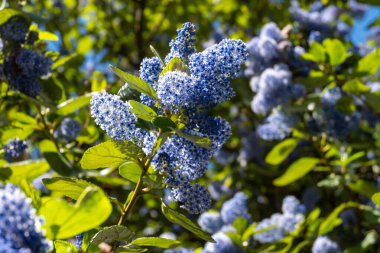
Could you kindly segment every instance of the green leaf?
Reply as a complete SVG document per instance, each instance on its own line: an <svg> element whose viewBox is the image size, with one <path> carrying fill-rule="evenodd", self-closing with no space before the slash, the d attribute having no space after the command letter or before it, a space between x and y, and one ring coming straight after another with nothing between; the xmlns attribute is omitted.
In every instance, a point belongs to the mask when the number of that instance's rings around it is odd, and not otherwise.
<svg viewBox="0 0 380 253"><path fill-rule="evenodd" d="M15 18L21 18L27 22L28 22L29 25L29 22L26 16L21 11L14 9L9 8L5 8L5 9L0 10L0 26L4 24L10 20L10 19Z"/></svg>
<svg viewBox="0 0 380 253"><path fill-rule="evenodd" d="M317 42L315 42L315 41L311 43L309 52L302 55L303 58L307 60L310 60L316 62L325 62L326 58L325 54L325 50L323 46Z"/></svg>
<svg viewBox="0 0 380 253"><path fill-rule="evenodd" d="M176 125L171 119L166 117L161 117L161 116L159 117L155 117L152 121L153 124L157 127L163 130L164 131L172 131L172 130L176 129L177 126Z"/></svg>
<svg viewBox="0 0 380 253"><path fill-rule="evenodd" d="M141 94L137 91L134 89L130 88L130 85L127 83L120 88L117 94L123 101L134 100L139 100Z"/></svg>
<svg viewBox="0 0 380 253"><path fill-rule="evenodd" d="M370 92L372 93L367 93L363 96L365 96L365 101L376 113L380 113L380 92Z"/></svg>
<svg viewBox="0 0 380 253"><path fill-rule="evenodd" d="M157 96L155 92L151 86L143 80L131 74L125 72L111 65L110 66L111 70L125 82L129 84L131 88L132 88L151 97L157 100Z"/></svg>
<svg viewBox="0 0 380 253"><path fill-rule="evenodd" d="M53 33L51 33L47 31L39 31L38 33L38 37L40 40L51 41L58 41L59 39L59 37Z"/></svg>
<svg viewBox="0 0 380 253"><path fill-rule="evenodd" d="M62 57L55 62L53 64L52 69L54 70L61 66L62 66L72 59L76 57L78 55L74 54L70 54L72 55L64 56Z"/></svg>
<svg viewBox="0 0 380 253"><path fill-rule="evenodd" d="M5 167L10 169L11 173L11 175L9 179L9 181L13 183L17 183L24 179L29 182L47 172L50 168L49 164L44 159L41 159L37 160L28 160L20 162L7 164Z"/></svg>
<svg viewBox="0 0 380 253"><path fill-rule="evenodd" d="M380 66L380 48L378 48L369 53L358 61L357 72L364 74L375 74L378 70Z"/></svg>
<svg viewBox="0 0 380 253"><path fill-rule="evenodd" d="M333 173L331 174L329 174L328 177L318 182L317 185L318 187L322 187L333 188L338 187L342 178L341 176Z"/></svg>
<svg viewBox="0 0 380 253"><path fill-rule="evenodd" d="M342 64L346 59L349 55L347 54L346 49L344 45L340 40L336 39L327 39L323 41L323 45L324 45L326 50L329 57L329 61L331 65L336 66Z"/></svg>
<svg viewBox="0 0 380 253"><path fill-rule="evenodd" d="M83 169L94 169L110 167L116 167L126 161L132 160L136 157L131 157L130 154L123 152L119 147L118 143L114 141L110 140L103 143L97 145L86 150L80 162Z"/></svg>
<svg viewBox="0 0 380 253"><path fill-rule="evenodd" d="M128 243L132 240L135 235L135 233L127 228L127 227L120 225L113 225L115 226L106 227L104 228L94 235L89 244L88 248L93 247L97 247L100 243L104 242L110 245L111 245L116 242L124 242Z"/></svg>
<svg viewBox="0 0 380 253"><path fill-rule="evenodd" d="M278 165L282 163L290 154L296 147L299 141L299 139L291 138L290 139L286 139L275 146L274 146L266 157L265 159L266 163L270 164L271 165Z"/></svg>
<svg viewBox="0 0 380 253"><path fill-rule="evenodd" d="M321 224L319 228L318 234L321 235L327 234L328 233L334 229L334 228L342 223L342 221L339 217L339 214L345 209L358 206L358 204L353 202L346 202L348 203L344 203L335 208L330 214Z"/></svg>
<svg viewBox="0 0 380 253"><path fill-rule="evenodd" d="M175 131L177 135L178 135L184 138L201 147L208 149L210 149L212 143L210 139L206 137L201 137L193 135L190 135L181 131L181 130L176 129Z"/></svg>
<svg viewBox="0 0 380 253"><path fill-rule="evenodd" d="M182 242L175 240L157 237L140 237L142 238L138 238L130 243L131 245L138 246L147 246L163 248L169 248L180 244Z"/></svg>
<svg viewBox="0 0 380 253"><path fill-rule="evenodd" d="M99 71L94 71L92 78L91 87L91 91L95 92L98 91L102 91L106 89L107 85L107 81L103 74Z"/></svg>
<svg viewBox="0 0 380 253"><path fill-rule="evenodd" d="M32 204L37 210L40 208L41 204L41 192L34 188L31 183L25 180L22 180L18 182L18 184L20 188L25 194L26 196L32 200Z"/></svg>
<svg viewBox="0 0 380 253"><path fill-rule="evenodd" d="M92 93L89 93L82 96L73 98L66 101L58 105L56 113L60 115L65 116L70 114L74 112L80 108L88 105L93 95Z"/></svg>
<svg viewBox="0 0 380 253"><path fill-rule="evenodd" d="M161 65L164 66L165 64L163 60L162 59L162 58L156 50L151 44L150 47L150 48L153 54L158 58L159 58Z"/></svg>
<svg viewBox="0 0 380 253"><path fill-rule="evenodd" d="M291 164L283 175L273 181L273 182L275 186L285 186L301 178L307 174L310 171L318 164L319 160L318 158L308 157L303 157Z"/></svg>
<svg viewBox="0 0 380 253"><path fill-rule="evenodd" d="M80 196L75 204L75 205L69 203L62 199L52 198L48 198L44 202L40 210L41 215L45 218L46 226L45 224L46 234L49 239L62 239L69 238L76 235L96 227L100 225L108 218L112 211L112 205L101 189L91 187L87 187L85 191Z"/></svg>
<svg viewBox="0 0 380 253"><path fill-rule="evenodd" d="M56 177L52 178L48 178L42 179L43 182L47 189L51 190L55 193L59 193L60 195L69 197L75 200L77 200L79 197L88 186L96 187L95 185L84 180L79 179L75 178L63 177Z"/></svg>
<svg viewBox="0 0 380 253"><path fill-rule="evenodd" d="M168 207L163 203L162 202L161 210L162 208L162 212L167 219L172 222L180 225L194 234L205 241L214 242L216 241L211 237L211 235L205 232L197 225L192 222L192 221L182 214L177 212L174 210Z"/></svg>
<svg viewBox="0 0 380 253"><path fill-rule="evenodd" d="M380 5L380 2L377 0L358 0L358 2L371 5Z"/></svg>
<svg viewBox="0 0 380 253"><path fill-rule="evenodd" d="M379 193L375 193L371 198L371 199L376 205L380 206L380 191Z"/></svg>
<svg viewBox="0 0 380 253"><path fill-rule="evenodd" d="M350 93L357 94L366 93L370 91L370 87L369 87L356 78L348 81L342 86L343 91Z"/></svg>
<svg viewBox="0 0 380 253"><path fill-rule="evenodd" d="M135 117L137 117L150 122L152 120L157 116L156 112L148 106L133 100L129 100L128 102L132 108L131 109L130 111L134 114L137 116Z"/></svg>
<svg viewBox="0 0 380 253"><path fill-rule="evenodd" d="M57 172L61 175L70 175L73 171L72 165L65 158L57 149L53 142L50 140L44 140L39 143L39 148L46 160L49 164L52 169Z"/></svg>
<svg viewBox="0 0 380 253"><path fill-rule="evenodd" d="M126 179L130 180L132 182L137 183L141 175L142 171L142 170L141 166L137 163L133 161L129 161L124 163L119 167L119 174Z"/></svg>
<svg viewBox="0 0 380 253"><path fill-rule="evenodd" d="M69 242L60 240L56 240L55 242L54 240L54 244L55 252L58 253L78 253L78 251L76 247L72 244Z"/></svg>
<svg viewBox="0 0 380 253"><path fill-rule="evenodd" d="M177 57L173 57L165 67L160 74L160 76L161 76L170 71L179 71L188 73L189 72L185 64L180 58L176 56Z"/></svg>
<svg viewBox="0 0 380 253"><path fill-rule="evenodd" d="M236 229L237 234L243 234L243 233L246 229L248 225L248 221L242 217L237 217L233 223L232 222L232 226Z"/></svg>
<svg viewBox="0 0 380 253"><path fill-rule="evenodd" d="M255 234L255 230L256 224L254 223L250 225L249 225L244 232L242 236L242 240L244 241L248 240L251 236Z"/></svg>
<svg viewBox="0 0 380 253"><path fill-rule="evenodd" d="M348 186L353 191L361 194L369 198L371 198L377 191L378 193L378 189L376 185L368 181L362 179L358 179L358 180L350 182Z"/></svg>

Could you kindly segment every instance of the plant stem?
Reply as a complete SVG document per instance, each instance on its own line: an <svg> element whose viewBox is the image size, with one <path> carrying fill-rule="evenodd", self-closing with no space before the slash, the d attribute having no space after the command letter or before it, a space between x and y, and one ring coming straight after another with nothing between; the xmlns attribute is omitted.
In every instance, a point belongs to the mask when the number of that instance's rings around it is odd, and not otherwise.
<svg viewBox="0 0 380 253"><path fill-rule="evenodd" d="M142 188L143 184L143 178L145 175L146 171L145 168L142 172L138 181L133 192L133 194L129 202L125 206L125 208L121 215L120 219L119 220L118 225L122 225L126 220L133 207L137 200L140 195L140 192ZM128 202L128 199L127 200Z"/></svg>

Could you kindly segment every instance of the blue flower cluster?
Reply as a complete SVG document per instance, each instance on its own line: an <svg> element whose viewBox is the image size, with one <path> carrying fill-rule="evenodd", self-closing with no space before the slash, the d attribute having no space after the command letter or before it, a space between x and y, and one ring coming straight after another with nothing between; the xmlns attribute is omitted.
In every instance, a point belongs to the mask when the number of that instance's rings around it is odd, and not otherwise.
<svg viewBox="0 0 380 253"><path fill-rule="evenodd" d="M25 141L21 140L17 137L13 139L8 141L9 142L5 145L3 145L4 153L4 159L8 162L13 162L21 158L28 147Z"/></svg>
<svg viewBox="0 0 380 253"><path fill-rule="evenodd" d="M18 18L13 18L4 24L0 26L0 37L3 41L10 42L22 43L24 42L26 38L26 34L28 33L29 27L29 26L25 20Z"/></svg>
<svg viewBox="0 0 380 253"><path fill-rule="evenodd" d="M244 252L242 249L234 245L234 244L231 240L224 232L234 230L231 224L237 219L235 218L241 217L249 221L251 220L251 216L248 212L247 201L247 196L242 192L237 192L233 198L225 202L222 207L220 213L216 212L205 212L199 216L198 223L203 230L213 234L213 237L216 243L206 243L206 244L202 253L209 253L238 252L236 253Z"/></svg>
<svg viewBox="0 0 380 253"><path fill-rule="evenodd" d="M76 120L69 118L64 118L59 126L56 130L54 134L55 137L63 139L69 142L74 141L80 133L82 129L82 127L80 123Z"/></svg>
<svg viewBox="0 0 380 253"><path fill-rule="evenodd" d="M290 100L298 98L304 95L305 91L303 86L297 84L293 84L292 79L292 74L286 64L277 64L270 68L266 69L261 75L260 77L253 77L250 82L250 87L256 94L251 104L252 109L255 113L264 115L271 111L274 107L281 105L286 105Z"/></svg>
<svg viewBox="0 0 380 253"><path fill-rule="evenodd" d="M240 65L246 60L247 54L245 45L242 41L226 39L202 52L197 53L195 49L195 25L186 22L178 32L178 37L170 43L171 51L165 59L167 64L173 57L179 57L186 66L186 69L177 69L160 75L163 67L158 57L144 59L140 68L140 78L147 82L156 92L158 101L141 94L141 102L155 109L160 116L169 116L176 113L182 120L185 125L181 130L184 134L211 140L210 148L199 146L186 138L176 134L172 134L161 147L153 159L152 164L153 168L163 175L166 183L172 191L172 199L181 203L181 207L192 213L200 213L208 209L211 204L211 198L206 188L198 184L193 184L192 181L199 178L205 173L210 158L217 152L230 136L231 128L227 121L219 117L209 116L207 110L214 106L227 100L234 94L229 81L236 77L240 70ZM91 112L97 124L111 137L117 140L127 140L134 141L141 146L146 154L150 153L158 135L155 131L149 132L142 129L136 129L137 118L130 112L130 106L117 96L104 93L99 93L91 99Z"/></svg>
<svg viewBox="0 0 380 253"><path fill-rule="evenodd" d="M282 140L290 134L291 130L297 123L297 119L295 115L287 113L283 111L279 110L275 110L266 118L263 124L259 125L256 132L259 137L264 140Z"/></svg>
<svg viewBox="0 0 380 253"><path fill-rule="evenodd" d="M0 188L0 198L1 202L0 209L0 252L15 253L44 253L49 252L53 249L51 243L46 239L41 229L41 218L36 215L36 210L32 207L31 202L20 189L13 185L8 184Z"/></svg>
<svg viewBox="0 0 380 253"><path fill-rule="evenodd" d="M333 137L339 139L344 139L352 132L359 128L360 120L360 115L358 112L348 113L337 110L337 103L344 95L339 87L335 87L325 91L322 95L321 101L322 103L322 111L316 113L310 123L311 129L317 132L325 132L328 136Z"/></svg>
<svg viewBox="0 0 380 253"><path fill-rule="evenodd" d="M18 19L12 19L0 27L0 39L2 39L6 45L14 45L10 48L13 48L12 52L5 54L5 58L3 63L0 67L4 75L0 77L0 78L8 83L11 89L20 91L31 97L36 97L41 91L41 86L39 82L39 78L43 78L49 75L53 62L51 58L44 56L37 52L21 46L21 44L26 43L33 44L36 40L35 32L29 32L34 36L26 41L26 35L28 32L29 26L24 20Z"/></svg>
<svg viewBox="0 0 380 253"><path fill-rule="evenodd" d="M167 64L172 58L176 57L178 57L183 61L187 61L189 55L190 55L196 52L195 44L196 38L195 39L196 33L196 29L195 25L189 22L183 24L181 29L177 29L178 36L173 40L169 43L170 49L170 53L166 56L165 61Z"/></svg>
<svg viewBox="0 0 380 253"><path fill-rule="evenodd" d="M319 236L314 242L312 249L312 253L341 253L342 251L340 249L338 244L331 240L326 236Z"/></svg>
<svg viewBox="0 0 380 253"><path fill-rule="evenodd" d="M310 32L309 35L309 41L313 41L314 39L319 42L333 35L334 31L338 32L338 36L344 37L349 33L350 27L345 23L339 19L341 11L337 6L333 5L329 5L326 7L319 1L314 2L309 11L302 9L297 1L292 1L289 11L296 22L304 29Z"/></svg>
<svg viewBox="0 0 380 253"><path fill-rule="evenodd" d="M91 114L97 124L112 138L116 140L133 140L136 131L135 127L137 120L136 116L130 112L131 108L129 104L121 100L119 96L109 94L105 92L101 92L94 95L91 100Z"/></svg>
<svg viewBox="0 0 380 253"><path fill-rule="evenodd" d="M270 243L278 241L284 238L287 233L290 233L296 229L299 223L301 223L304 219L304 215L306 208L302 205L298 199L293 196L288 196L284 198L282 206L282 213L275 213L269 218L264 219L254 228L258 231L268 229L267 231L260 233L254 234L254 239L262 243Z"/></svg>

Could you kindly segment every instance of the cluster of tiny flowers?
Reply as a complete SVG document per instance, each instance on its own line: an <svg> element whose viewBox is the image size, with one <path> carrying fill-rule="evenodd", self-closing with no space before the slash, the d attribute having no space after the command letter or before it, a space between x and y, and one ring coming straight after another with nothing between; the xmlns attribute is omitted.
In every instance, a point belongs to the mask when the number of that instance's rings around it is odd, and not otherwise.
<svg viewBox="0 0 380 253"><path fill-rule="evenodd" d="M275 110L265 119L264 123L258 126L257 130L257 134L261 139L266 140L282 140L290 134L292 128L296 125L297 121L296 116L285 112L281 110Z"/></svg>
<svg viewBox="0 0 380 253"><path fill-rule="evenodd" d="M80 133L82 129L82 127L80 123L76 120L69 118L64 118L59 126L56 130L54 134L55 137L63 139L69 142L74 141Z"/></svg>
<svg viewBox="0 0 380 253"><path fill-rule="evenodd" d="M28 147L25 141L21 140L17 137L7 142L9 143L5 144L7 145L3 145L4 153L4 159L8 162L12 162L17 160L21 158Z"/></svg>
<svg viewBox="0 0 380 253"><path fill-rule="evenodd" d="M157 57L154 57L150 58L144 58L142 62L140 67L139 74L140 78L144 80L146 82L155 90L157 90L157 82L160 74L163 68L161 64L160 59ZM143 103L149 106L154 106L154 100L144 94L141 94L140 98L142 103Z"/></svg>
<svg viewBox="0 0 380 253"><path fill-rule="evenodd" d="M91 114L95 121L98 126L102 129L112 138L116 140L132 140L135 136L135 126L137 119L135 115L130 112L130 108L131 108L129 104L121 100L119 96L109 94L105 92L101 92L94 95L91 100Z"/></svg>
<svg viewBox="0 0 380 253"><path fill-rule="evenodd" d="M79 251L82 247L84 235L84 233L82 233L80 234L75 236L75 246Z"/></svg>
<svg viewBox="0 0 380 253"><path fill-rule="evenodd" d="M241 192L237 192L233 198L225 202L222 207L220 213L216 212L206 212L200 215L198 219L198 223L203 230L213 234L213 237L216 243L206 243L206 244L202 253L214 253L227 252L225 253L235 252L237 253L244 252L241 248L237 247L231 240L224 232L230 231L234 230L231 225L238 217L242 217L248 221L251 221L251 217L248 212L247 201L247 196Z"/></svg>
<svg viewBox="0 0 380 253"><path fill-rule="evenodd" d="M342 252L339 247L339 245L335 242L331 240L326 236L319 236L314 242L312 249L312 253L340 253Z"/></svg>
<svg viewBox="0 0 380 253"><path fill-rule="evenodd" d="M15 253L43 253L50 252L52 248L50 242L45 237L41 229L41 218L36 215L36 210L32 207L31 202L20 189L12 185L8 184L0 189L0 198L1 202L0 209L0 252Z"/></svg>
<svg viewBox="0 0 380 253"><path fill-rule="evenodd" d="M277 64L272 67L267 69L258 77L253 77L250 82L250 87L256 94L251 104L252 109L255 113L260 114L266 114L274 108L279 105L284 105L288 103L291 99L295 99L300 97L304 95L305 91L303 86L297 84L293 84L292 79L292 74L288 69L287 65L283 64Z"/></svg>
<svg viewBox="0 0 380 253"><path fill-rule="evenodd" d="M321 101L323 111L315 113L315 114L311 122L312 130L319 132L325 132L328 136L333 137L339 139L345 139L350 133L358 128L360 123L360 114L356 111L352 113L347 113L339 111L336 107L338 102L344 95L339 87L335 87L328 90L323 93Z"/></svg>
<svg viewBox="0 0 380 253"><path fill-rule="evenodd" d="M172 189L173 198L177 201L182 203L181 207L187 210L191 213L197 214L202 212L210 208L211 204L211 199L210 195L208 191L204 186L197 184L193 184L187 183L189 184L184 184L177 188Z"/></svg>
<svg viewBox="0 0 380 253"><path fill-rule="evenodd" d="M48 76L51 71L51 69L53 62L51 58L42 55L37 52L22 46L23 43L33 44L38 38L38 33L36 36L36 32L29 32L30 36L26 39L26 35L28 32L28 25L24 20L18 19L12 19L0 27L0 37L6 45L11 45L12 51L5 54L5 58L3 64L0 69L3 69L4 76L0 78L8 83L11 89L20 91L31 97L36 97L41 91L41 87L39 82L39 78Z"/></svg>
<svg viewBox="0 0 380 253"><path fill-rule="evenodd" d="M330 5L326 7L319 1L316 1L311 7L309 11L302 9L297 1L292 1L289 11L296 22L304 29L310 32L309 41L311 41L314 39L320 42L326 38L333 35L334 31L338 31L337 35L343 37L349 33L350 27L345 23L339 19L341 11L338 7L334 5Z"/></svg>
<svg viewBox="0 0 380 253"><path fill-rule="evenodd" d="M266 229L270 229L264 232L255 234L253 238L261 243L270 243L278 241L284 238L287 233L291 233L293 231L297 228L298 224L304 220L304 216L305 208L294 196L288 196L284 198L282 206L282 213L275 213L269 218L262 220L255 228L257 231Z"/></svg>
<svg viewBox="0 0 380 253"><path fill-rule="evenodd" d="M182 24L182 28L178 29L177 30L178 35L175 39L171 41L169 45L171 49L169 54L166 56L165 61L167 63L173 58L178 56L181 60L186 61L189 55L190 55L196 52L195 44L194 44L196 40L195 36L196 34L196 29L195 25L189 22Z"/></svg>

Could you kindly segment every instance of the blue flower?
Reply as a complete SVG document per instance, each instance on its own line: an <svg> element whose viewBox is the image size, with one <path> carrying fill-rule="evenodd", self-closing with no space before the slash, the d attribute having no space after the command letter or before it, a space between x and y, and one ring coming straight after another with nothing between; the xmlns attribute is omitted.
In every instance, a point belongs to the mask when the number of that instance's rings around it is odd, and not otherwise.
<svg viewBox="0 0 380 253"><path fill-rule="evenodd" d="M181 58L182 61L186 62L188 57L192 54L196 52L195 45L196 28L194 24L188 22L183 24L181 29L177 29L177 31L178 35L176 39L172 40L169 45L171 49L169 54L166 56L165 61L167 63L173 58L176 56L180 58Z"/></svg>
<svg viewBox="0 0 380 253"><path fill-rule="evenodd" d="M41 230L41 223L42 221L40 217L36 216L36 210L32 207L31 202L20 189L12 185L8 184L1 188L0 189L0 198L1 202L0 209L0 252L15 253L44 253L49 252L52 248L51 242L48 241Z"/></svg>
<svg viewBox="0 0 380 253"><path fill-rule="evenodd" d="M231 224L237 219L235 218L241 217L249 221L251 220L251 216L248 212L247 201L247 197L243 192L239 192L235 194L233 198L229 200L224 203L221 209L221 215L222 219L225 224Z"/></svg>
<svg viewBox="0 0 380 253"><path fill-rule="evenodd" d="M217 232L221 229L224 224L220 214L215 212L206 212L204 213L203 213L199 216L198 221L199 226L205 231L209 233L213 234Z"/></svg>
<svg viewBox="0 0 380 253"><path fill-rule="evenodd" d="M8 162L12 162L17 160L21 158L28 147L25 141L21 140L17 137L7 142L9 143L5 144L7 145L3 145L4 153L4 159Z"/></svg>
<svg viewBox="0 0 380 253"><path fill-rule="evenodd" d="M326 236L319 236L314 242L312 249L312 253L340 253L342 252L339 247L339 245L335 242L331 240Z"/></svg>
<svg viewBox="0 0 380 253"><path fill-rule="evenodd" d="M214 233L213 238L216 242L214 243L208 242L206 243L204 248L201 253L244 253L244 250L235 245L231 239L225 234L223 232L219 232L215 234Z"/></svg>
<svg viewBox="0 0 380 253"><path fill-rule="evenodd" d="M16 57L16 63L17 65L23 73L24 74L29 77L38 77L48 75L51 71L51 67L53 63L52 59L48 57L40 55L40 54L34 51L27 49L21 49L18 53Z"/></svg>
<svg viewBox="0 0 380 253"><path fill-rule="evenodd" d="M268 230L267 231L255 234L253 238L261 243L270 243L274 242L279 241L285 236L285 232L284 231L280 226L280 222L282 218L281 214L275 213L277 214L273 214L270 218L263 219L260 223L259 222L255 228L256 231L264 230Z"/></svg>
<svg viewBox="0 0 380 253"><path fill-rule="evenodd" d="M163 68L158 57L154 57L152 58L144 58L140 66L139 75L140 73L140 78L147 82L155 91L157 88L157 82L160 74ZM149 106L153 106L155 101L148 96L144 94L141 94L141 102Z"/></svg>
<svg viewBox="0 0 380 253"><path fill-rule="evenodd" d="M275 111L270 115L268 116L263 124L258 126L257 133L259 137L265 140L281 140L288 136L295 125L297 121L297 119L294 115L286 113L282 111Z"/></svg>
<svg viewBox="0 0 380 253"><path fill-rule="evenodd" d="M285 214L290 214L294 215L297 214L301 214L305 213L306 210L304 205L302 205L300 201L294 196L287 196L283 199L282 208L282 212Z"/></svg>
<svg viewBox="0 0 380 253"><path fill-rule="evenodd" d="M76 120L69 118L64 118L60 125L59 126L56 130L54 134L55 137L57 138L61 138L69 142L74 141L80 133L82 129L82 127L80 123Z"/></svg>
<svg viewBox="0 0 380 253"><path fill-rule="evenodd" d="M203 212L209 209L211 205L211 197L208 191L205 187L198 184L192 184L188 183L190 184L185 184L171 190L173 195L172 198L176 201L182 203L181 208L188 210L191 214L198 214Z"/></svg>
<svg viewBox="0 0 380 253"><path fill-rule="evenodd" d="M102 129L112 138L116 140L133 140L135 133L136 122L137 120L136 116L130 112L130 105L127 103L122 101L117 95L113 95L103 92L94 95L91 100L91 114L95 121L98 126Z"/></svg>
<svg viewBox="0 0 380 253"><path fill-rule="evenodd" d="M220 43L210 47L202 52L193 54L189 58L189 69L194 82L195 90L194 98L197 99L193 102L202 107L210 107L226 101L234 95L234 92L229 83L230 80L237 77L240 71L240 65L246 60L247 54L247 50L245 44L240 40L223 39Z"/></svg>
<svg viewBox="0 0 380 253"><path fill-rule="evenodd" d="M2 40L21 43L25 41L25 38L28 31L29 30L29 26L24 20L20 19L11 19L11 20L0 26L0 37Z"/></svg>

